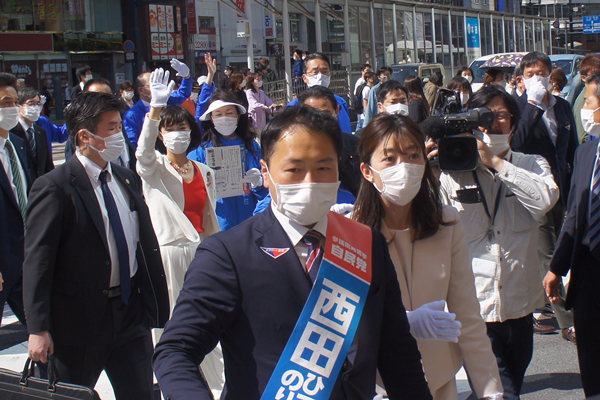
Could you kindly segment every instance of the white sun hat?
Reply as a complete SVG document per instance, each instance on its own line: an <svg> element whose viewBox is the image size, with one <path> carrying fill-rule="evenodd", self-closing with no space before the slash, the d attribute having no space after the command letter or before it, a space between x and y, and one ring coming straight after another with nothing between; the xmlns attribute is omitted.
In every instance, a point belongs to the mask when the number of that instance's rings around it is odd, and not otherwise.
<svg viewBox="0 0 600 400"><path fill-rule="evenodd" d="M206 121L210 120L211 114L214 111L225 106L227 106L232 105L237 107L238 111L241 115L246 113L246 108L241 105L237 103L229 102L225 102L221 100L217 100L213 102L212 102L208 109L205 112L200 118L201 121Z"/></svg>

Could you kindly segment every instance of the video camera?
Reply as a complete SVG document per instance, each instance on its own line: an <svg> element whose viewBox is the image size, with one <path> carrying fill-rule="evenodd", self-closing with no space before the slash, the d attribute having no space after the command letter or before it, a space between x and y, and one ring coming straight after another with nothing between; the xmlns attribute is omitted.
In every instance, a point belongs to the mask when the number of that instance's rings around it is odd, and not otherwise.
<svg viewBox="0 0 600 400"><path fill-rule="evenodd" d="M440 104L434 115L430 116L420 124L421 129L428 138L432 138L438 145L439 156L431 160L432 166L438 166L442 171L449 172L472 171L477 167L478 155L477 140L471 136L462 136L463 133L470 133L479 127L489 127L493 125L495 117L494 113L488 108L477 108L462 112L462 104L460 100L460 94L446 89L440 89L434 104ZM438 101L441 97L444 101Z"/></svg>

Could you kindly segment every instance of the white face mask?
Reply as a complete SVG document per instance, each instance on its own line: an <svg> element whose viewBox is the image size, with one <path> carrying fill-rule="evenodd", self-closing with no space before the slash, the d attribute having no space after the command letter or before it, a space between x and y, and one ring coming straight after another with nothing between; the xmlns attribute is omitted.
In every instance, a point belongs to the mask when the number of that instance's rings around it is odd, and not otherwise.
<svg viewBox="0 0 600 400"><path fill-rule="evenodd" d="M597 137L600 137L600 123L594 122L594 113L600 109L599 107L593 110L591 109L581 109L581 119L584 130L586 132L590 135Z"/></svg>
<svg viewBox="0 0 600 400"><path fill-rule="evenodd" d="M132 91L125 91L123 95L124 98L128 100L131 100L134 96L134 92Z"/></svg>
<svg viewBox="0 0 600 400"><path fill-rule="evenodd" d="M379 78L380 83L382 83L382 84L388 81L388 77L387 76L383 76Z"/></svg>
<svg viewBox="0 0 600 400"><path fill-rule="evenodd" d="M383 189L379 189L373 181L374 187L388 200L394 204L403 206L411 202L420 190L425 167L425 165L408 163L400 163L400 164L386 168L380 171L370 167L371 170L379 174L383 185Z"/></svg>
<svg viewBox="0 0 600 400"><path fill-rule="evenodd" d="M238 122L238 118L232 117L223 116L223 117L214 118L212 120L216 130L223 136L226 137L233 135L237 127Z"/></svg>
<svg viewBox="0 0 600 400"><path fill-rule="evenodd" d="M549 83L549 76L547 77L541 77L537 75L535 75L531 77L531 78L523 80L527 91L528 90L537 82L540 82L544 88L547 88Z"/></svg>
<svg viewBox="0 0 600 400"><path fill-rule="evenodd" d="M189 146L191 139L191 131L171 131L162 134L163 138L163 143L168 150L175 154L185 154Z"/></svg>
<svg viewBox="0 0 600 400"><path fill-rule="evenodd" d="M473 77L469 75L465 76L462 76L470 83L472 83L473 79Z"/></svg>
<svg viewBox="0 0 600 400"><path fill-rule="evenodd" d="M339 181L328 183L317 183L313 182L296 184L279 184L275 183L268 170L269 177L274 186L277 197L276 209L291 220L301 225L306 226L314 224L326 216L330 209L337 199L337 194L340 183Z"/></svg>
<svg viewBox="0 0 600 400"><path fill-rule="evenodd" d="M101 157L104 161L111 162L117 160L123 151L125 144L125 140L123 136L122 132L118 132L105 138L96 135L91 132L86 130L90 135L97 139L105 142L105 149L101 151L96 148L90 144L88 144L91 148L98 152Z"/></svg>
<svg viewBox="0 0 600 400"><path fill-rule="evenodd" d="M507 84L507 81L504 79L502 79L502 80L496 83L496 85L500 87L505 88Z"/></svg>
<svg viewBox="0 0 600 400"><path fill-rule="evenodd" d="M320 73L317 74L313 76L307 76L308 80L308 84L307 85L309 88L315 86L321 86L327 88L329 87L330 83L330 76L325 75Z"/></svg>
<svg viewBox="0 0 600 400"><path fill-rule="evenodd" d="M85 75L83 82L85 83L92 79L93 77L93 75L92 74L89 74Z"/></svg>
<svg viewBox="0 0 600 400"><path fill-rule="evenodd" d="M0 108L0 128L4 129L4 130L8 131L13 128L18 124L19 120L20 113L20 109L17 105L13 107Z"/></svg>
<svg viewBox="0 0 600 400"><path fill-rule="evenodd" d="M24 106L23 109L24 110L23 114L24 118L28 119L30 121L34 122L38 120L40 116L42 108L42 106Z"/></svg>
<svg viewBox="0 0 600 400"><path fill-rule="evenodd" d="M240 85L241 88L245 88L246 86L246 81L244 80L243 79Z"/></svg>
<svg viewBox="0 0 600 400"><path fill-rule="evenodd" d="M406 116L409 114L409 108L407 105L399 103L398 103L383 107L385 108L387 113L392 114L397 114L401 115Z"/></svg>
<svg viewBox="0 0 600 400"><path fill-rule="evenodd" d="M257 88L261 88L263 85L263 81L261 80L256 82L255 83L255 84Z"/></svg>
<svg viewBox="0 0 600 400"><path fill-rule="evenodd" d="M461 97L462 105L466 105L469 100L470 96L469 93L464 93L460 95L462 96Z"/></svg>
<svg viewBox="0 0 600 400"><path fill-rule="evenodd" d="M499 155L510 149L510 145L509 141L510 135L508 134L489 134L482 132L478 131L474 131L475 136L479 137L485 143L492 153L498 156Z"/></svg>

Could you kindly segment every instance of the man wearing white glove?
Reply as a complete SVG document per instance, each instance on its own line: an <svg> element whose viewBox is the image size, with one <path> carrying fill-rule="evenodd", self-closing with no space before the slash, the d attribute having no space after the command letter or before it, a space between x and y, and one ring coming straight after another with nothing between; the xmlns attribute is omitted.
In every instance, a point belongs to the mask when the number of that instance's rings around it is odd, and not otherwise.
<svg viewBox="0 0 600 400"><path fill-rule="evenodd" d="M575 151L578 144L576 124L570 104L560 97L551 94L546 90L552 67L549 57L545 54L533 51L523 57L520 67L523 73L526 94L517 100L522 113L522 118L511 141L511 147L518 152L543 156L550 165L554 179L560 190L560 199L554 208L547 213L541 222L539 239L540 279L544 278L549 269L550 261L556 246L556 241L562 226L568 198ZM566 310L562 297L553 307L563 337L567 340L576 341L572 328L574 323L572 313ZM555 330L547 325L540 324L536 321L534 327L536 333L551 333Z"/></svg>
<svg viewBox="0 0 600 400"><path fill-rule="evenodd" d="M123 119L123 126L132 145L136 147L142 128L146 114L149 112L150 103L153 101L150 89L150 72L145 72L138 76L135 83L140 99L132 108L125 112ZM177 72L176 76L180 76L183 78L180 86L177 90L172 92L168 98L165 105L180 105L191 95L194 82L190 69L186 64L176 59L172 59L170 63L171 67Z"/></svg>

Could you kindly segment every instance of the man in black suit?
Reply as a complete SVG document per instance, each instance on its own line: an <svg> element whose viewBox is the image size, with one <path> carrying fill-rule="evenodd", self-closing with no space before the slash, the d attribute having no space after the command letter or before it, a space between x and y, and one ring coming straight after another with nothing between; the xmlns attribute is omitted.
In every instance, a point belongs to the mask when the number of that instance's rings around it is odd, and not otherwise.
<svg viewBox="0 0 600 400"><path fill-rule="evenodd" d="M566 299L566 306L573 309L575 327L577 334L577 345L581 376L585 395L591 396L600 394L600 337L600 302L598 298L598 283L600 279L600 155L599 141L595 140L581 145L577 151L566 219L558 241L558 245L551 262L550 270L543 281L547 296L554 302L560 299L560 279L571 269L571 277ZM587 81L584 107L581 112L582 121L588 133L596 137L600 137L600 73L596 72Z"/></svg>
<svg viewBox="0 0 600 400"><path fill-rule="evenodd" d="M154 356L154 369L165 398L180 399L212 399L211 394L197 367L219 340L223 349L226 381L221 399L260 400L296 324L313 286L315 266L319 271L318 250L337 241L328 236L329 207L335 203L338 185L338 162L342 145L338 123L332 116L304 105L286 109L272 120L261 137L263 179L273 198L271 207L234 228L209 237L201 244L189 269L171 320L167 324ZM379 232L362 226L372 237L358 238L372 243L372 279L356 335L339 371L331 373L330 399L371 399L375 394L376 368L380 373L390 399L431 399L421 366L420 354L410 333L397 279L384 237ZM309 386L319 392L319 380ZM315 352L327 356L329 351Z"/></svg>
<svg viewBox="0 0 600 400"><path fill-rule="evenodd" d="M50 353L59 380L93 387L103 369L107 371L118 400L138 398L152 399L153 380L151 366L152 345L150 328L163 326L169 315L169 304L165 277L157 241L138 181L132 171L112 163L124 148L119 100L114 96L102 93L82 93L68 108L66 118L71 142L77 149L76 154L66 163L39 178L32 187L27 220L26 255L23 274L25 307L29 336L29 356L35 361L45 362Z"/></svg>
<svg viewBox="0 0 600 400"><path fill-rule="evenodd" d="M556 245L556 240L563 223L565 208L567 204L575 150L578 145L578 141L575 120L569 103L560 97L554 96L547 90L549 77L552 70L552 63L546 54L539 52L531 52L524 56L519 67L522 73L521 81L526 87L526 93L517 98L522 117L510 144L514 150L527 154L543 155L549 163L555 180L560 190L560 200L544 218L540 226L539 249L541 280L549 269L550 261ZM573 328L573 316L565 308L564 301L559 301L553 306L563 339L575 341L575 332ZM550 333L555 330L549 326L535 322L535 333Z"/></svg>
<svg viewBox="0 0 600 400"><path fill-rule="evenodd" d="M7 73L0 73L0 220L0 279L4 280L0 293L0 309L7 302L17 318L25 325L25 319L23 303L22 268L24 256L24 221L26 216L27 200L28 193L31 186L30 170L28 164L25 144L21 138L9 132L19 121L19 110L15 76ZM0 322L3 317L0 312Z"/></svg>
<svg viewBox="0 0 600 400"><path fill-rule="evenodd" d="M76 85L72 87L71 92L71 101L75 100L77 96L81 94L87 81L91 80L93 77L90 66L89 65L85 65L76 69L76 76L79 81Z"/></svg>
<svg viewBox="0 0 600 400"><path fill-rule="evenodd" d="M34 172L32 179L34 181L40 176L48 172L54 168L50 146L47 136L46 131L35 123L39 119L42 107L39 94L36 90L30 87L24 87L19 90L18 94L20 109L20 116L19 123L10 131L22 139L26 144L28 162L31 166Z"/></svg>

